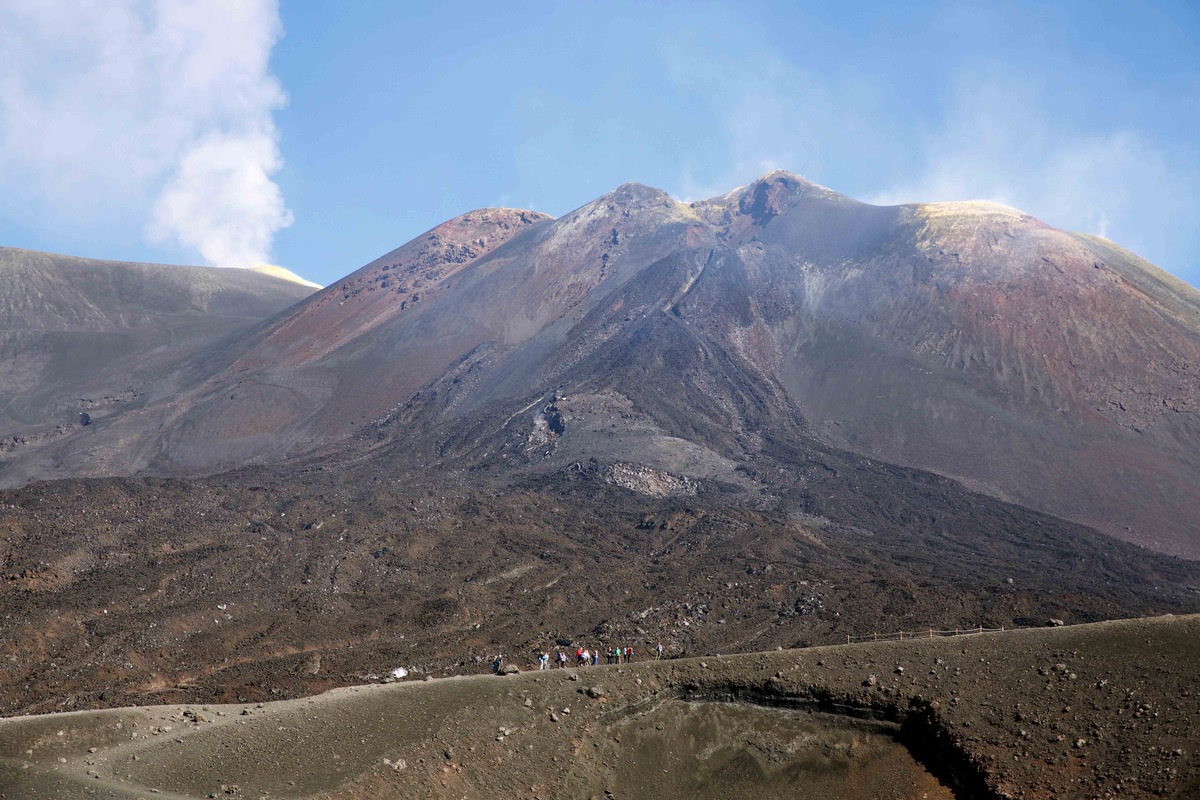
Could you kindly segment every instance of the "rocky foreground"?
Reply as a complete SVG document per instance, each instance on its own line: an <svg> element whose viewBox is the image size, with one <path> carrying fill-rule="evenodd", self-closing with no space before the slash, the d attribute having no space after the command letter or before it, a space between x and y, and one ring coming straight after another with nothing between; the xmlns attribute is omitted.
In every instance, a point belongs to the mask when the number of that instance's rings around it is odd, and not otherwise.
<svg viewBox="0 0 1200 800"><path fill-rule="evenodd" d="M268 797L273 798L546 797L800 797L1119 798L1200 796L1200 698L1200 614L924 640L836 646L494 676L490 675L344 688L311 698L264 704L146 707L0 719L0 798Z"/></svg>

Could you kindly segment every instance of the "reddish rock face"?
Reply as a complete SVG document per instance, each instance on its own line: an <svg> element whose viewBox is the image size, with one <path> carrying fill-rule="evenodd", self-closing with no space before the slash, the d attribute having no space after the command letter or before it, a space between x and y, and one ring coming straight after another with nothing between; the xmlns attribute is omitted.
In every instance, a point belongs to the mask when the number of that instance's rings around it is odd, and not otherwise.
<svg viewBox="0 0 1200 800"><path fill-rule="evenodd" d="M1192 514L1200 505L1200 294L1107 241L1056 230L1016 210L986 202L870 207L788 173L776 172L719 198L685 205L649 187L629 184L557 220L531 212L492 208L453 219L298 304L241 339L207 351L172 394L144 404L143 413L112 419L106 446L87 449L76 436L50 437L32 451L70 460L81 473L120 473L140 466L161 474L198 474L243 464L369 445L401 458L525 475L592 458L677 478L717 480L733 485L801 461L807 447L827 446L952 477L977 491L1074 520L1161 551L1200 557ZM561 432L536 416L558 394ZM763 488L786 505L789 488L782 484Z"/></svg>
<svg viewBox="0 0 1200 800"><path fill-rule="evenodd" d="M506 209L485 209L450 220L344 278L213 357L208 367L212 373L176 398L171 431L162 441L160 466L163 471L208 472L252 460L275 459L341 439L388 410L445 367L444 348L455 344L429 343L435 355L399 359L393 337L453 286L457 275L519 233L549 218L535 212Z"/></svg>

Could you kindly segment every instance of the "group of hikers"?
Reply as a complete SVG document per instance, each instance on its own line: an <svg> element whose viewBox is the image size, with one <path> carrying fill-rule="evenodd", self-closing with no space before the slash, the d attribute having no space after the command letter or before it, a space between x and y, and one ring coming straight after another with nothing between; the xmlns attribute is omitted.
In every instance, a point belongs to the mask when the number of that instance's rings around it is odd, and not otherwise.
<svg viewBox="0 0 1200 800"><path fill-rule="evenodd" d="M598 647L591 649L580 646L575 649L574 662L575 667L598 666L602 655L606 664L621 664L630 663L634 660L635 652L632 647L609 647L602 650ZM553 656L546 650L536 652L535 659L539 670L550 670L552 658L557 667L564 668L570 666L572 659L561 649L557 649ZM504 657L498 654L492 662L492 672L499 673L504 669ZM656 659L663 659L665 650L661 643L656 643L653 650Z"/></svg>

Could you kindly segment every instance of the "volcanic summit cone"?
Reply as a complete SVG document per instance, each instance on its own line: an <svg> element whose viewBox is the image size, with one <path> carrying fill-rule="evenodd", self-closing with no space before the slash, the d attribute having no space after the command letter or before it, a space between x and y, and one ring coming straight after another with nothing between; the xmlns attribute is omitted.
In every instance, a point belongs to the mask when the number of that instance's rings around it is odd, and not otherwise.
<svg viewBox="0 0 1200 800"><path fill-rule="evenodd" d="M590 463L658 492L686 492L703 480L781 498L788 492L780 477L815 444L950 476L979 491L1164 551L1200 557L1191 513L1200 506L1200 293L1104 239L1056 230L1017 210L991 203L943 203L877 207L854 201L787 172L775 172L720 197L686 205L653 188L629 183L557 220L529 211L490 208L453 219L300 302L242 337L197 352L177 391L148 403L137 418L111 420L122 433L97 448L82 429L30 451L30 459L67 459L79 473L197 474L300 456L385 452L399 463L490 470L494 475L540 473ZM18 451L2 473L10 484L36 472Z"/></svg>

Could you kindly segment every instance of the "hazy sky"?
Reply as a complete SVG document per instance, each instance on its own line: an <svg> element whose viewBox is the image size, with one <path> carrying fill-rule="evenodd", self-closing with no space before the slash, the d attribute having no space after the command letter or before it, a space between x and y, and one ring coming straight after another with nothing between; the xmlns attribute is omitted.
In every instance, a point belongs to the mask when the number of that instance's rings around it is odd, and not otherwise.
<svg viewBox="0 0 1200 800"><path fill-rule="evenodd" d="M560 215L629 180L651 184L687 200L719 194L774 168L785 168L861 200L884 203L981 198L1017 205L1056 226L1103 234L1193 283L1200 284L1200 3L866 2L847 9L831 3L428 3L334 3L233 0L0 0L0 244L118 259L227 264L268 260L327 284L447 218L484 205L518 206Z"/></svg>

